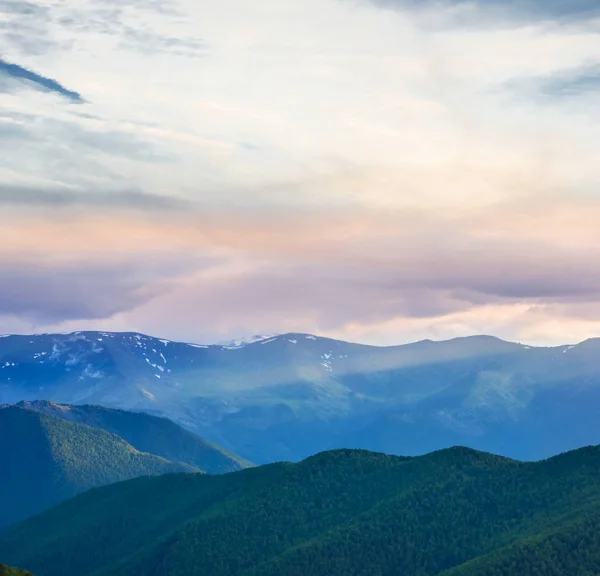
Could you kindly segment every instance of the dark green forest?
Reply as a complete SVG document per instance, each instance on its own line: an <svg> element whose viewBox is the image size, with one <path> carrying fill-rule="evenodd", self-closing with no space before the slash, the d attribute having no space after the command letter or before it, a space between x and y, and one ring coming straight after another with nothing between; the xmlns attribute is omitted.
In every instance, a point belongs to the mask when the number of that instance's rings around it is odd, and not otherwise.
<svg viewBox="0 0 600 576"><path fill-rule="evenodd" d="M0 576L31 576L33 575L29 572L17 569L1 564L0 565Z"/></svg>
<svg viewBox="0 0 600 576"><path fill-rule="evenodd" d="M30 516L87 489L140 476L177 472L189 472L198 470L186 464L171 462L157 456L140 452L116 435L84 425L71 422L52 416L9 406L0 409L0 528Z"/></svg>
<svg viewBox="0 0 600 576"><path fill-rule="evenodd" d="M236 471L253 465L242 458L182 428L169 419L148 414L108 408L92 405L62 405L47 401L36 401L32 402L21 402L17 406L57 417L107 431L122 438L138 451L156 455L174 462L182 462L208 473L215 474Z"/></svg>
<svg viewBox="0 0 600 576"><path fill-rule="evenodd" d="M589 447L535 463L523 463L464 448L453 448L410 459L357 450L324 452L297 464L273 464L220 476L174 474L136 479L89 491L9 530L0 539L0 559L13 565L22 566L41 576L148 576L225 575L394 576L590 576L600 574L600 448Z"/></svg>

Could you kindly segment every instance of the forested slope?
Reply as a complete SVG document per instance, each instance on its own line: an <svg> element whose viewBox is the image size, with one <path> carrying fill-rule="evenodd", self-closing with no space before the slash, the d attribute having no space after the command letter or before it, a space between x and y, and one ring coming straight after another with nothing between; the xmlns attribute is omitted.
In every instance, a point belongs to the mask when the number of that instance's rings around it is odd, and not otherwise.
<svg viewBox="0 0 600 576"><path fill-rule="evenodd" d="M34 576L29 572L17 569L1 564L0 565L0 576Z"/></svg>
<svg viewBox="0 0 600 576"><path fill-rule="evenodd" d="M273 575L348 576L409 574L413 576L552 576L560 574L587 576L597 573L600 548L596 537L600 494L600 448L586 448L537 463L522 463L460 447L413 458L403 458L361 451L345 450L322 453L297 464L274 464L221 476L175 475L138 479L92 490L8 531L0 540L0 557L14 565L24 566L40 576L75 574L82 576L182 576L196 574L262 576Z"/></svg>
<svg viewBox="0 0 600 576"><path fill-rule="evenodd" d="M174 462L183 462L208 473L223 473L236 471L252 465L243 459L183 428L166 418L154 416L148 414L88 405L65 405L41 400L30 402L19 402L19 407L54 416L70 421L101 429L119 436L139 451L153 454Z"/></svg>
<svg viewBox="0 0 600 576"><path fill-rule="evenodd" d="M162 474L170 472L190 472L198 470L186 464L171 462L157 456L137 451L117 435L59 418L11 406L0 407L0 529L14 522L26 518L89 488L141 476Z"/></svg>

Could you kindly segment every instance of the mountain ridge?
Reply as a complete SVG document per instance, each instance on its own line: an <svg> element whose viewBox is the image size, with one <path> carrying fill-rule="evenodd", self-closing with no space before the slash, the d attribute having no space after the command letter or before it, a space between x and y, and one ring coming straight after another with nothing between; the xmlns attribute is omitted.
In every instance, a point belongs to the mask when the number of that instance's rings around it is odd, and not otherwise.
<svg viewBox="0 0 600 576"><path fill-rule="evenodd" d="M473 334L436 339L428 338L394 344L372 344L358 341L342 339L310 333L298 332L275 333L266 335L258 335L222 340L212 343L163 338L143 332L131 331L89 330L81 330L68 332L55 333L51 332L31 333L8 333L0 334L0 339L15 337L21 338L42 337L53 337L58 336L67 337L103 335L108 337L113 336L138 336L162 342L192 346L234 349L259 344L267 340L271 340L280 338L285 339L297 337L312 339L326 340L346 344L376 348L396 348L423 343L432 343L437 344L450 342L482 339L491 340L530 348L545 349L556 349L571 346L578 346L587 342L600 341L600 337L590 337L580 341L570 343L553 345L543 345L505 339L492 334Z"/></svg>
<svg viewBox="0 0 600 576"><path fill-rule="evenodd" d="M237 456L177 425L164 417L153 416L142 412L138 413L92 405L66 405L44 400L18 402L16 406L20 408L54 416L73 422L83 424L115 434L130 444L139 451L156 455L171 461L184 463L208 473L226 473L252 466L252 464Z"/></svg>
<svg viewBox="0 0 600 576"><path fill-rule="evenodd" d="M298 461L313 453L335 448L356 447L400 454L419 454L458 443L516 458L534 460L586 444L600 443L599 414L592 408L600 403L600 339L590 339L578 344L553 347L533 347L484 335L383 347L369 346L306 334L290 333L236 347L179 343L133 333L77 332L65 335L19 336L0 338L0 402L13 404L23 400L47 399L62 404L91 404L166 417L204 438L257 464L283 460ZM564 431L560 436L553 430L558 426Z"/></svg>
<svg viewBox="0 0 600 576"><path fill-rule="evenodd" d="M142 475L161 474L172 472L200 472L197 468L178 462L171 462L158 456L138 451L119 436L109 432L41 413L12 406L2 406L0 410L0 522L0 529L32 515L91 487L108 484Z"/></svg>
<svg viewBox="0 0 600 576"><path fill-rule="evenodd" d="M88 491L0 535L0 557L46 576L76 573L82 576L129 576L209 573L215 576L338 576L414 574L421 576L488 576L515 574L522 576L556 576L567 573L577 576L595 573L600 567L600 539L596 536L600 515L600 447L592 446L533 463L521 462L459 446L420 456L402 457L352 449L323 452L296 464L271 464L222 476L180 475L140 478ZM580 542L565 549L561 542ZM95 538L88 537L93 525Z"/></svg>

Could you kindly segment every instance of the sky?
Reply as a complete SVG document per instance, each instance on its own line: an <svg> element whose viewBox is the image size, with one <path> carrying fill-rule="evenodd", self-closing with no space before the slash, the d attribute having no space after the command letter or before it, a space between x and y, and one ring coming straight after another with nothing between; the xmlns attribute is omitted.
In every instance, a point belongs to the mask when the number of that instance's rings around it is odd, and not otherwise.
<svg viewBox="0 0 600 576"><path fill-rule="evenodd" d="M597 0L178 0L0 0L0 333L62 332L89 329L138 331L177 340L208 343L251 334L305 332L382 345L487 333L511 340L543 345L572 343L600 335L600 8Z"/></svg>

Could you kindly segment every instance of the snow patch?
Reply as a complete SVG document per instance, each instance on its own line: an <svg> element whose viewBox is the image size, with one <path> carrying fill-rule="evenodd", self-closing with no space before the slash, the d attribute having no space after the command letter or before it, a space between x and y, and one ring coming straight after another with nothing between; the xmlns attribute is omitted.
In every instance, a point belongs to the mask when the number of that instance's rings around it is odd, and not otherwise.
<svg viewBox="0 0 600 576"><path fill-rule="evenodd" d="M103 373L99 370L95 370L93 366L91 364L87 364L85 368L82 373L82 376L95 379L98 379L103 377Z"/></svg>
<svg viewBox="0 0 600 576"><path fill-rule="evenodd" d="M54 361L59 359L61 353L65 351L67 347L63 346L59 346L58 343L54 343L52 348L52 352L49 358L49 359Z"/></svg>
<svg viewBox="0 0 600 576"><path fill-rule="evenodd" d="M271 334L267 335L255 335L247 337L239 338L233 340L227 341L221 341L216 344L220 346L227 349L231 349L242 348L248 345L257 343L261 342L262 343L267 340L272 338L276 338L279 334Z"/></svg>
<svg viewBox="0 0 600 576"><path fill-rule="evenodd" d="M325 362L321 362L321 364L327 371L332 372L332 368L330 364L331 363Z"/></svg>
<svg viewBox="0 0 600 576"><path fill-rule="evenodd" d="M152 393L145 389L141 388L140 390L144 396L145 396L151 400L155 401L156 399L156 398Z"/></svg>

